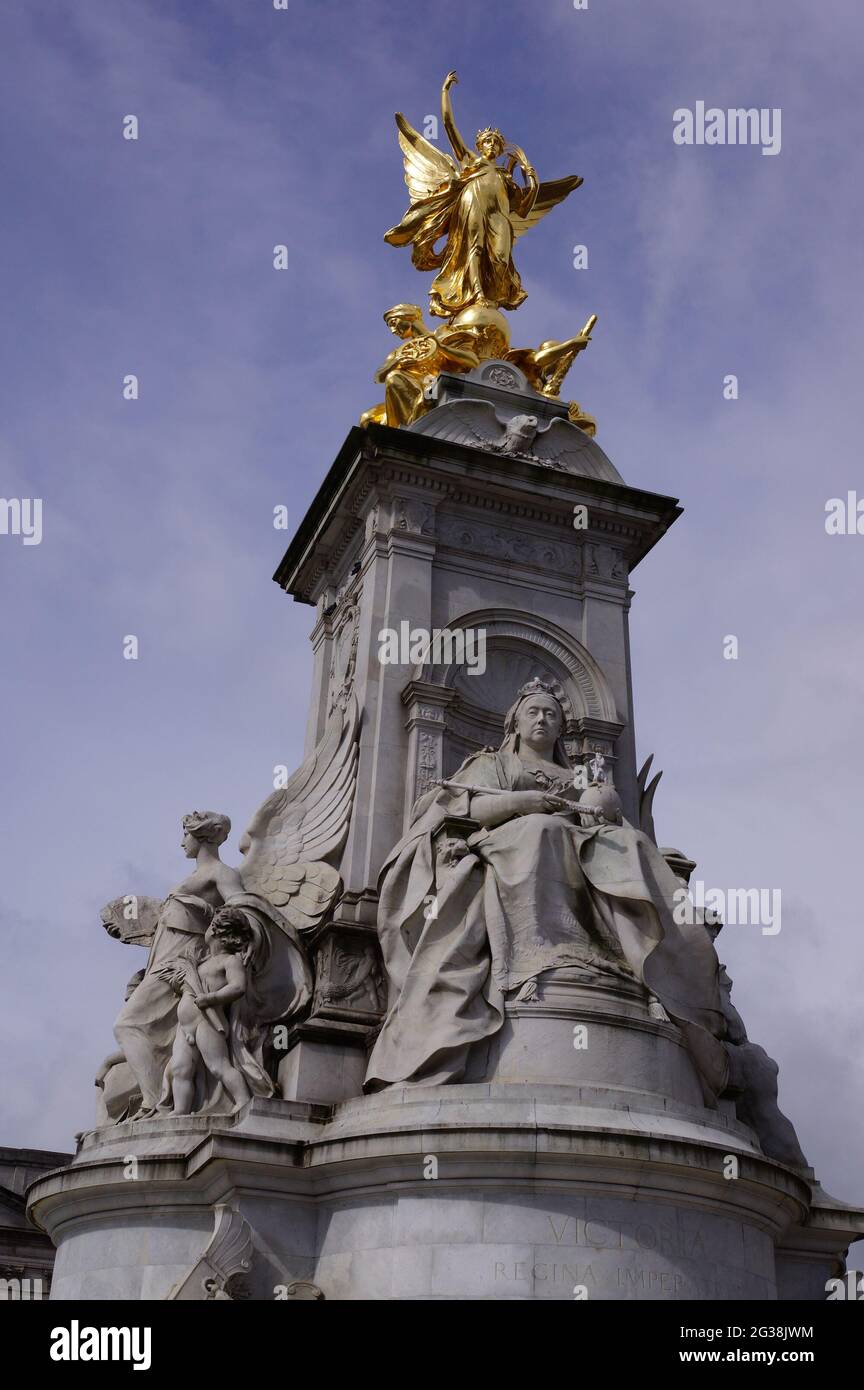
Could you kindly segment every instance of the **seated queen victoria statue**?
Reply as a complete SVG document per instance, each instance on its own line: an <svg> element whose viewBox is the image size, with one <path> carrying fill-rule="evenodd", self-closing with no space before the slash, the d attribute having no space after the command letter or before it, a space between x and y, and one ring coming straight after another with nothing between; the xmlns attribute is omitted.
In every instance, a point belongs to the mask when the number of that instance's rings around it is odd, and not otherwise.
<svg viewBox="0 0 864 1390"><path fill-rule="evenodd" d="M410 829L389 855L381 871L378 928L391 988L391 1007L370 1058L365 1089L456 1082L464 1077L472 1046L490 1038L503 1026L505 997L550 973L578 968L639 981L681 1031L711 1106L729 1079L718 957L702 923L679 924L672 915L680 883L652 841L608 807L618 799L611 787L586 793L582 811L564 744L565 711L553 687L535 679L522 688L506 717L504 741L498 751L484 750L468 758L453 778L422 796L413 808ZM461 844L443 836L454 819L476 824L463 827ZM607 816L584 810L605 801Z"/></svg>

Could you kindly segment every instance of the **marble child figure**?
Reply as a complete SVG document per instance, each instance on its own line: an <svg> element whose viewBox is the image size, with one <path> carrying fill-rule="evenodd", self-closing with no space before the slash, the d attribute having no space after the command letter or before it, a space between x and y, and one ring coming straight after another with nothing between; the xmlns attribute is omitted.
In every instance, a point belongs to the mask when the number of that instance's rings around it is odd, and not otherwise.
<svg viewBox="0 0 864 1390"><path fill-rule="evenodd" d="M255 945L252 930L242 909L226 907L216 913L204 936L206 954L200 958L191 946L178 961L160 968L160 974L179 995L176 1031L171 1058L166 1071L160 1107L185 1115L202 1108L202 1091L210 1080L221 1085L237 1110L255 1094L273 1095L274 1087L260 1063L244 1045L243 1004L249 1004L253 989L249 964Z"/></svg>

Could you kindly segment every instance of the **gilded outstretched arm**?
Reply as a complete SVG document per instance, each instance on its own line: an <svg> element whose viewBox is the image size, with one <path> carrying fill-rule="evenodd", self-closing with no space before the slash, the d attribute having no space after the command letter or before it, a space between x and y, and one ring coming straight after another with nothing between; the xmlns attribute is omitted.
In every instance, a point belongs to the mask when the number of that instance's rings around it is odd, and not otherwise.
<svg viewBox="0 0 864 1390"><path fill-rule="evenodd" d="M457 160L461 163L469 156L470 152L461 135L455 123L450 95L450 87L459 81L455 71L450 70L443 83L441 98L442 121L447 135Z"/></svg>

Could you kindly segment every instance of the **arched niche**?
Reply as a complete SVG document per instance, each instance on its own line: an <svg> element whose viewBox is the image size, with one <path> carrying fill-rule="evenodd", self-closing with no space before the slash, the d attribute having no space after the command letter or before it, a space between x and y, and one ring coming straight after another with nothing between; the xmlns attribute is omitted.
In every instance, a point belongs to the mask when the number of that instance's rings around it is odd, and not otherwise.
<svg viewBox="0 0 864 1390"><path fill-rule="evenodd" d="M504 717L520 688L534 676L557 685L567 716L565 740L573 762L598 750L604 753L614 778L615 744L624 726L609 684L600 666L573 634L533 614L513 610L480 610L471 611L448 623L449 630L485 632L485 670L472 673L460 661L424 661L415 666L401 696L408 712L409 756L406 782L406 820L414 800L438 778L451 775L469 754L484 746L498 747L503 736Z"/></svg>

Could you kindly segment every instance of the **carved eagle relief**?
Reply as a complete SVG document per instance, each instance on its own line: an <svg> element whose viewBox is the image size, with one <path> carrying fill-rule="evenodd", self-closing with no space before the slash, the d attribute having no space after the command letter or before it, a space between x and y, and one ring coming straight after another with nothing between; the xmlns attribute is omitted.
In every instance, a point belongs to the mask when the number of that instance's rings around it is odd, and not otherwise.
<svg viewBox="0 0 864 1390"><path fill-rule="evenodd" d="M578 475L621 481L620 475L593 439L569 421L557 417L544 426L536 416L520 415L504 421L490 402L468 398L439 405L411 427L413 432L514 457L522 457L546 467Z"/></svg>

